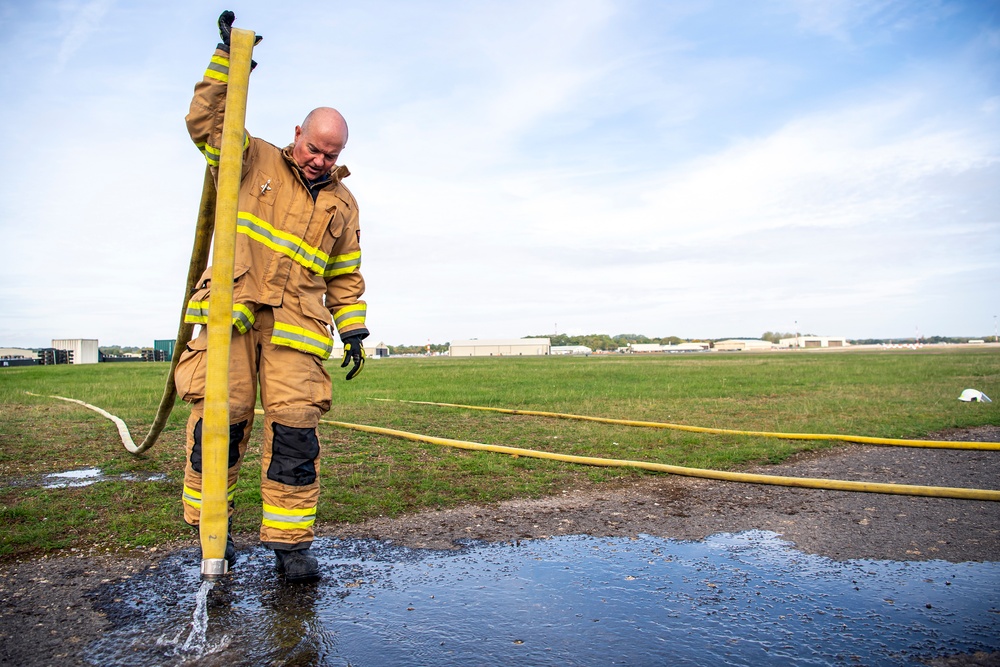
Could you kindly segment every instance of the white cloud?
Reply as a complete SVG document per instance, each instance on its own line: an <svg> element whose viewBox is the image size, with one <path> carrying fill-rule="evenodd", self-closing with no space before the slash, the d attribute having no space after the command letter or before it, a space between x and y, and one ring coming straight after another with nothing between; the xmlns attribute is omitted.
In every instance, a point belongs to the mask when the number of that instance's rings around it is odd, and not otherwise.
<svg viewBox="0 0 1000 667"><path fill-rule="evenodd" d="M55 67L56 71L61 71L69 61L88 40L93 39L107 13L115 3L114 0L91 0L78 5L70 4L61 7L65 13L57 30L60 40L56 56Z"/></svg>

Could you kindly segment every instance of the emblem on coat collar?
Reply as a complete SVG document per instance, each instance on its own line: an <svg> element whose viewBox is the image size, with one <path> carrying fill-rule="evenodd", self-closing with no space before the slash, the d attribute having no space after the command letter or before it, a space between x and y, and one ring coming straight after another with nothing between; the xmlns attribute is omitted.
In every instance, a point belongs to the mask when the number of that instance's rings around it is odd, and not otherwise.
<svg viewBox="0 0 1000 667"><path fill-rule="evenodd" d="M271 181L272 180L268 179L267 182L260 186L260 191L261 195L265 194L265 192L272 189L270 185Z"/></svg>

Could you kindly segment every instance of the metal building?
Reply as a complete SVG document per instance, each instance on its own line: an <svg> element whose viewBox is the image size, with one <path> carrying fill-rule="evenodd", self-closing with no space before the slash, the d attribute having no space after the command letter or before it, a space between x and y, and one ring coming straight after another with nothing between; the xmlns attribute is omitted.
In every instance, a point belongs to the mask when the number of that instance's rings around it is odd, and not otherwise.
<svg viewBox="0 0 1000 667"><path fill-rule="evenodd" d="M779 346L785 348L821 348L844 347L848 346L849 344L846 338L839 337L819 336L797 336L793 338L780 339Z"/></svg>
<svg viewBox="0 0 1000 667"><path fill-rule="evenodd" d="M521 339L495 340L458 340L450 342L449 355L455 357L486 356L545 356L551 354L551 343L549 338L525 338Z"/></svg>
<svg viewBox="0 0 1000 667"><path fill-rule="evenodd" d="M551 346L550 350L550 354L555 355L577 355L588 356L592 354L593 352L592 348L582 345L567 345L565 346Z"/></svg>
<svg viewBox="0 0 1000 667"><path fill-rule="evenodd" d="M98 339L53 339L52 344L52 348L72 352L72 364L95 364L99 362Z"/></svg>
<svg viewBox="0 0 1000 667"><path fill-rule="evenodd" d="M771 342L758 339L731 339L727 340L719 341L714 344L714 349L718 351L762 351L774 349L775 345Z"/></svg>

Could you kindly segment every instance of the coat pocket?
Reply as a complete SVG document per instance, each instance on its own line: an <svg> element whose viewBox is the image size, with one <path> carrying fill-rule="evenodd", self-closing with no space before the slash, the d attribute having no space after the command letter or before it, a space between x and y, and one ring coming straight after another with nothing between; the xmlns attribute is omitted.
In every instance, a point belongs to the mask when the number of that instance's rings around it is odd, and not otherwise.
<svg viewBox="0 0 1000 667"><path fill-rule="evenodd" d="M203 399L205 394L206 361L207 351L207 331L203 329L199 336L187 344L179 359L174 372L174 379L175 387L180 398L186 402L193 402Z"/></svg>
<svg viewBox="0 0 1000 667"><path fill-rule="evenodd" d="M262 170L258 169L247 183L250 189L250 194L266 206L274 206L281 183L279 179Z"/></svg>

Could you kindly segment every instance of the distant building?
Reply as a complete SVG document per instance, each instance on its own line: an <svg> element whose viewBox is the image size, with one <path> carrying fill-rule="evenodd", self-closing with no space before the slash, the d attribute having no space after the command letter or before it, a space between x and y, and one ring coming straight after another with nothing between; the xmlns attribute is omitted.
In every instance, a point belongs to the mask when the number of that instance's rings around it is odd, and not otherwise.
<svg viewBox="0 0 1000 667"><path fill-rule="evenodd" d="M655 343L631 343L625 348L619 348L619 351L635 354L664 353L693 352L702 351L710 348L709 343L690 342L673 345L666 345Z"/></svg>
<svg viewBox="0 0 1000 667"><path fill-rule="evenodd" d="M163 351L163 360L172 362L176 340L172 339L159 339L154 341L153 349L159 351Z"/></svg>
<svg viewBox="0 0 1000 667"><path fill-rule="evenodd" d="M14 360L15 359L37 359L37 354L32 350L20 348L0 348L0 359Z"/></svg>
<svg viewBox="0 0 1000 667"><path fill-rule="evenodd" d="M525 338L521 339L497 340L459 340L451 342L448 355L455 357L486 356L543 356L551 354L551 344L549 338Z"/></svg>
<svg viewBox="0 0 1000 667"><path fill-rule="evenodd" d="M632 343L627 346L627 353L639 354L656 353L662 352L663 345L657 343Z"/></svg>
<svg viewBox="0 0 1000 667"><path fill-rule="evenodd" d="M577 355L588 356L592 354L593 350L587 346L579 345L570 345L566 346L552 346L549 352L553 355Z"/></svg>
<svg viewBox="0 0 1000 667"><path fill-rule="evenodd" d="M381 342L375 346L374 355L377 358L390 356L388 346L383 342Z"/></svg>
<svg viewBox="0 0 1000 667"><path fill-rule="evenodd" d="M697 352L707 350L711 347L709 343L691 342L672 345L664 345L662 351L669 353L692 352Z"/></svg>
<svg viewBox="0 0 1000 667"><path fill-rule="evenodd" d="M779 340L778 346L784 348L824 348L845 347L849 345L847 339L842 337L816 336L797 336L793 338L787 338Z"/></svg>
<svg viewBox="0 0 1000 667"><path fill-rule="evenodd" d="M37 365L38 361L36 353L32 350L17 348L0 348L0 367L22 366Z"/></svg>
<svg viewBox="0 0 1000 667"><path fill-rule="evenodd" d="M157 362L158 361L168 361L166 350L153 348L144 348L139 355L139 359L143 361Z"/></svg>
<svg viewBox="0 0 1000 667"><path fill-rule="evenodd" d="M718 351L762 351L771 350L776 346L771 342L758 339L728 339L730 340L718 341L714 344L714 349Z"/></svg>
<svg viewBox="0 0 1000 667"><path fill-rule="evenodd" d="M38 357L38 364L43 365L73 364L73 350L50 348L41 348L37 351Z"/></svg>
<svg viewBox="0 0 1000 667"><path fill-rule="evenodd" d="M52 342L52 348L59 350L64 350L72 353L72 359L69 363L76 364L95 364L99 362L98 339L54 339Z"/></svg>

